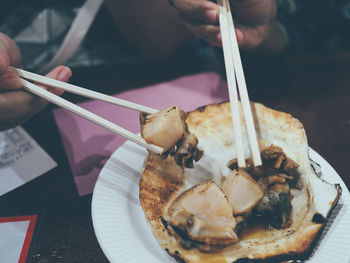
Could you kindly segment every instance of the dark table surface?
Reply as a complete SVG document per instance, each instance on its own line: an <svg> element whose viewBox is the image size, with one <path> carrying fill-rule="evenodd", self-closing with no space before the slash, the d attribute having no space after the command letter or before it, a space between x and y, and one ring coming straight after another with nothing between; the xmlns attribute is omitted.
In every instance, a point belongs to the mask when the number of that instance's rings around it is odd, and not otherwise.
<svg viewBox="0 0 350 263"><path fill-rule="evenodd" d="M348 187L350 186L350 68L350 53L338 53L330 55L317 54L280 57L244 57L244 62L247 82L251 100L260 102L272 108L291 113L303 123L308 137L309 145L326 159L340 175ZM36 231L31 246L28 262L107 262L94 234L91 218L91 195L79 197L77 193L55 122L52 116L52 105L23 125L23 126L53 158L59 165L55 169L0 198L0 216L6 216L35 214L39 215ZM222 67L184 57L163 65L117 65L106 67L73 69L72 83L92 89L106 88L102 92L111 93L173 79L179 76L210 70L222 71ZM81 99L66 93L65 97L76 102Z"/></svg>

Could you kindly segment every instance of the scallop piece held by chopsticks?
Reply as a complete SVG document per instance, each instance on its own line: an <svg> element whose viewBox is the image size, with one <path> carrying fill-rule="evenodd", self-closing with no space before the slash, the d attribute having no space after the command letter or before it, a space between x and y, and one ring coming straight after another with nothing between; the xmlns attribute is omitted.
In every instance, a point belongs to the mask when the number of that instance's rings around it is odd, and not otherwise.
<svg viewBox="0 0 350 263"><path fill-rule="evenodd" d="M163 156L169 155L173 156L177 164L182 167L193 168L193 162L196 162L201 159L203 152L197 148L198 142L198 138L190 132L186 123L187 115L184 111L180 110L176 105L165 109L153 114L140 113L141 135L147 143L158 145L164 149Z"/></svg>

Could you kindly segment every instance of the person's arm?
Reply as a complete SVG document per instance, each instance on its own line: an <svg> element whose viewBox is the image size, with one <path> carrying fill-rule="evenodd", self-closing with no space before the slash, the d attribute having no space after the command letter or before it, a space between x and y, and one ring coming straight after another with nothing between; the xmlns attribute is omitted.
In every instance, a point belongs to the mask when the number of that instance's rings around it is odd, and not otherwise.
<svg viewBox="0 0 350 263"><path fill-rule="evenodd" d="M21 67L21 55L19 50L15 43L8 37L0 32L0 131L15 127L27 120L44 107L47 103L47 101L28 92L23 89L20 79L12 72L8 72L8 66ZM59 66L47 74L48 77L67 82L71 76L71 70L64 66ZM57 95L61 95L62 91L52 88L42 87Z"/></svg>
<svg viewBox="0 0 350 263"><path fill-rule="evenodd" d="M149 0L145 1L135 0L105 0L108 7L124 40L139 53L140 56L148 60L154 60L167 58L175 54L177 50L186 44L186 42L194 36L202 39L215 46L221 46L221 37L219 23L219 8L215 2L207 0ZM276 11L276 5L275 0L230 0L232 10L237 29L236 34L240 47L246 50L255 51L266 53L279 52L283 50L285 46L285 42L283 32L275 21Z"/></svg>
<svg viewBox="0 0 350 263"><path fill-rule="evenodd" d="M124 41L142 58L146 60L161 60L175 54L177 50L183 46L192 36L180 22L178 16L178 12L169 4L167 0L104 0Z"/></svg>
<svg viewBox="0 0 350 263"><path fill-rule="evenodd" d="M283 31L275 20L277 9L275 0L230 0L230 5L235 25L237 38L239 46L243 49L251 51L256 51L264 53L275 53L283 51L286 43ZM189 31L195 36L205 40L209 43L216 46L222 46L219 22L219 9L216 3L208 0L168 0L175 9L177 9L180 15L179 17Z"/></svg>

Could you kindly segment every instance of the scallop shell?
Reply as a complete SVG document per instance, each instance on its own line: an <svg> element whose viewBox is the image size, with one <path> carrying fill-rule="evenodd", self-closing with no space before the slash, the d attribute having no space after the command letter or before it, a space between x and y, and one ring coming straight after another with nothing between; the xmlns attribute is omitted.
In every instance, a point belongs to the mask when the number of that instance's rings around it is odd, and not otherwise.
<svg viewBox="0 0 350 263"><path fill-rule="evenodd" d="M303 259L310 254L332 210L335 206L341 194L340 185L331 185L317 177L311 165L308 155L308 146L305 131L301 123L289 114L273 110L258 103L251 103L260 148L266 147L272 144L281 147L287 156L299 164L302 186L301 190L291 189L292 199L291 224L288 228L280 229L266 229L257 233L247 235L237 243L214 253L204 254L195 248L187 250L181 247L173 236L169 234L161 219L171 202L185 190L205 180L211 180L219 183L222 176L226 176L229 171L226 165L228 161L236 157L235 144L229 102L201 107L194 112L189 113L187 121L190 131L198 137L199 141L198 147L204 150L204 157L196 164L194 169L186 169L182 171L178 169L168 169L172 161L162 162L159 158L146 157L140 183L140 199L147 221L160 244L170 255L181 262L234 262L240 259L260 260L273 258L278 260L291 259ZM245 157L250 157L249 145L247 139L243 142ZM245 128L242 121L243 138L247 138Z"/></svg>

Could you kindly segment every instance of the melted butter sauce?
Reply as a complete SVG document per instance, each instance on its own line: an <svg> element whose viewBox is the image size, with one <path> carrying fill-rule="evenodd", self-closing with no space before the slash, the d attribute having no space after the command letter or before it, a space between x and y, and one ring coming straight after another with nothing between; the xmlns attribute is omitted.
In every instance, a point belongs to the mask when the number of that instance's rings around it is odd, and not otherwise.
<svg viewBox="0 0 350 263"><path fill-rule="evenodd" d="M240 235L239 234L240 241L252 239L258 239L265 238L270 235L269 234L270 230L272 235L271 226L270 228L268 224L266 224L261 218L255 217L253 218L252 218L247 222L247 226L242 229ZM199 257L199 262L208 263L227 263L226 259L222 253L211 253L213 254L208 253L208 254L197 251L195 254Z"/></svg>
<svg viewBox="0 0 350 263"><path fill-rule="evenodd" d="M205 254L201 253L197 256L199 256L199 262L208 263L225 263L227 262L225 256L224 258L223 254Z"/></svg>
<svg viewBox="0 0 350 263"><path fill-rule="evenodd" d="M251 219L247 222L247 226L242 229L239 235L239 239L242 241L244 240L255 239L259 239L266 238L271 230L272 230L269 226L269 225L264 222L261 218L255 218Z"/></svg>

